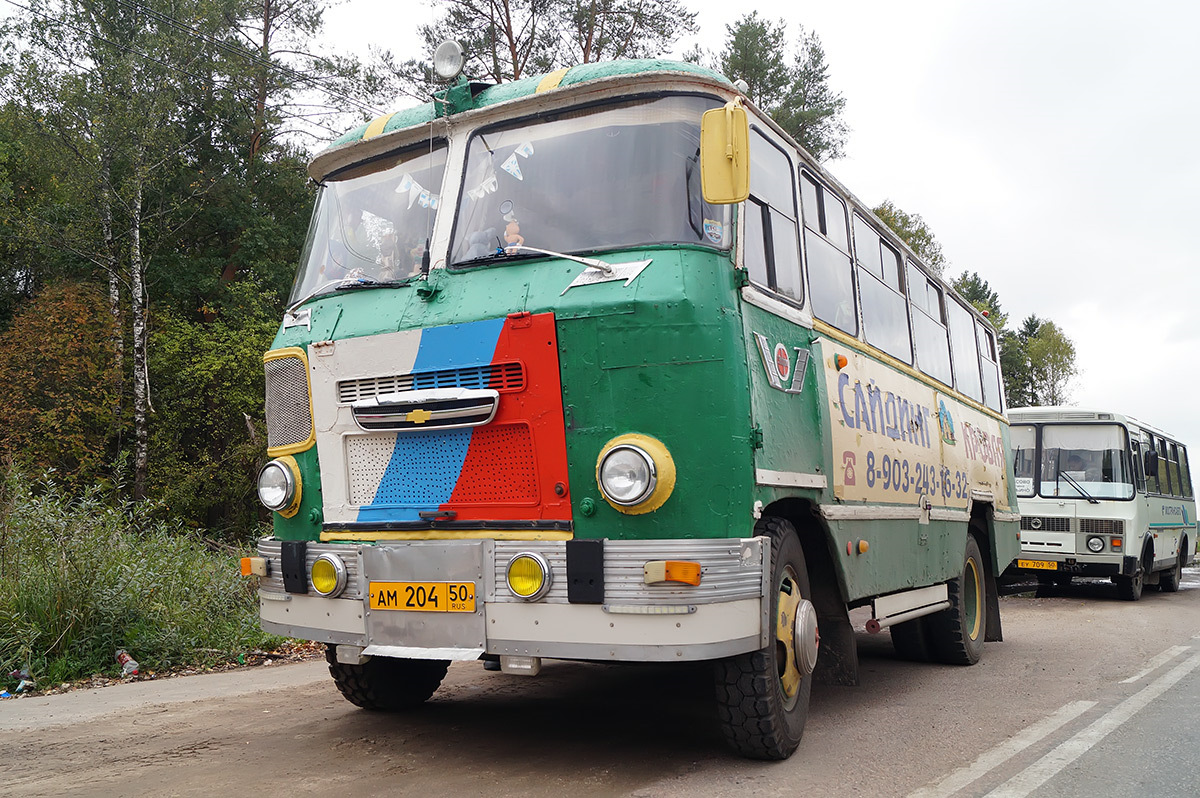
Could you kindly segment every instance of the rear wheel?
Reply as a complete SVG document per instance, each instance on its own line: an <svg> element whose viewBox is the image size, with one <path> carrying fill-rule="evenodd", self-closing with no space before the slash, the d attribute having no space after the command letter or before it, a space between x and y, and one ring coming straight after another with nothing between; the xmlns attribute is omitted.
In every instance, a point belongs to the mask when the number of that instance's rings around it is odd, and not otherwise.
<svg viewBox="0 0 1200 798"><path fill-rule="evenodd" d="M803 550L791 523L781 518L763 517L755 529L758 534L769 536L771 541L771 600L772 638L763 649L717 662L715 676L719 717L726 740L741 754L754 759L785 760L798 746L803 733L808 711L819 637Z"/></svg>
<svg viewBox="0 0 1200 798"><path fill-rule="evenodd" d="M1159 579L1159 587L1162 592L1177 592L1179 588L1181 580L1183 564L1186 554L1186 539L1181 545L1175 564L1170 570L1161 573Z"/></svg>
<svg viewBox="0 0 1200 798"><path fill-rule="evenodd" d="M978 544L973 535L967 534L962 573L948 584L948 597L951 607L926 617L926 630L932 655L936 660L947 664L972 665L981 659L986 630L986 584L983 561Z"/></svg>
<svg viewBox="0 0 1200 798"><path fill-rule="evenodd" d="M337 662L336 645L330 644L325 653L330 672L339 690L348 701L364 709L382 711L394 711L408 709L419 705L432 696L447 673L449 662L440 660L417 660L375 656L359 666Z"/></svg>

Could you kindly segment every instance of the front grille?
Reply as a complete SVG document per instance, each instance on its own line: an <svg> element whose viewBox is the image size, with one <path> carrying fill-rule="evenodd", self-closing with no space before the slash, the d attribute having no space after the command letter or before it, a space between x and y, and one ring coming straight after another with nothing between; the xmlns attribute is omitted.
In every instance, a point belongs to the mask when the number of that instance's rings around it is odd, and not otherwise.
<svg viewBox="0 0 1200 798"><path fill-rule="evenodd" d="M269 450L299 445L309 441L313 433L312 415L310 406L306 362L299 356L287 356L270 360L265 363L265 409Z"/></svg>
<svg viewBox="0 0 1200 798"><path fill-rule="evenodd" d="M500 392L515 392L525 387L525 376L522 364L518 362L508 362L487 365L368 378L345 380L338 383L338 398L340 403L347 404L384 395L416 390L442 388L472 388L491 389Z"/></svg>
<svg viewBox="0 0 1200 798"><path fill-rule="evenodd" d="M436 389L411 391L357 402L351 410L357 424L363 429L370 431L448 429L484 425L489 423L496 414L499 394L496 390L462 389Z"/></svg>
<svg viewBox="0 0 1200 798"><path fill-rule="evenodd" d="M1123 530L1124 524L1122 520L1104 519L1080 519L1080 532L1084 534L1092 534L1118 536L1123 534Z"/></svg>
<svg viewBox="0 0 1200 798"><path fill-rule="evenodd" d="M1071 519L1064 517L1056 517L1022 516L1020 523L1021 530L1056 532L1070 532L1070 527Z"/></svg>

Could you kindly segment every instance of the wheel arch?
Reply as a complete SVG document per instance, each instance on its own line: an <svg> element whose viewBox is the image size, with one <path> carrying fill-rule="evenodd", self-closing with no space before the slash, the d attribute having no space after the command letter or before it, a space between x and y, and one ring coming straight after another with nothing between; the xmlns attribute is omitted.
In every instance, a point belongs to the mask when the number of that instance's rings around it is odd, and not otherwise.
<svg viewBox="0 0 1200 798"><path fill-rule="evenodd" d="M982 553L984 563L986 629L984 638L986 642L999 642L1003 640L1002 624L999 605L997 578L1007 568L1008 563L998 563L995 542L996 533L993 504L985 502L972 502L967 533L974 538Z"/></svg>

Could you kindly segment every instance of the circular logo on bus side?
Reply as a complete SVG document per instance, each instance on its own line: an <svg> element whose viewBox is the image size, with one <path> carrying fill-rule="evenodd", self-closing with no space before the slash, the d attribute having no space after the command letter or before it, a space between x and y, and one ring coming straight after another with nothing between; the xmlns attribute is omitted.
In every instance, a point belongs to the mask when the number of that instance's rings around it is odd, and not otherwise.
<svg viewBox="0 0 1200 798"><path fill-rule="evenodd" d="M774 352L776 365L779 375L783 379L787 379L791 368L789 355L786 347L781 343L777 344Z"/></svg>

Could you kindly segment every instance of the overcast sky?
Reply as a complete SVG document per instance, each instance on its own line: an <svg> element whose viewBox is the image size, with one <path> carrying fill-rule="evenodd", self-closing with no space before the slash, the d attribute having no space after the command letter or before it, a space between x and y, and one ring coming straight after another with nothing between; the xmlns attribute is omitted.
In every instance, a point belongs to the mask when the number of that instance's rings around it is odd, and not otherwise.
<svg viewBox="0 0 1200 798"><path fill-rule="evenodd" d="M824 46L832 87L846 97L847 157L825 164L836 177L872 207L885 199L926 219L950 262L946 276L974 270L994 288L1013 327L1030 314L1054 320L1075 343L1080 374L1071 386L1072 405L1127 413L1176 435L1200 453L1200 325L1190 319L1191 302L1200 292L1200 232L1193 195L1200 182L1200 4L1192 2L1061 2L1018 0L990 3L926 0L805 3L762 0L757 5L761 16L786 19L793 35L801 25L818 33ZM363 53L372 42L409 55L419 42L407 29L433 18L429 0L351 0L327 13L327 32L338 47ZM726 25L741 15L737 5L713 0L683 1L699 13L700 37L679 42L675 56L697 41L712 51L721 48Z"/></svg>

